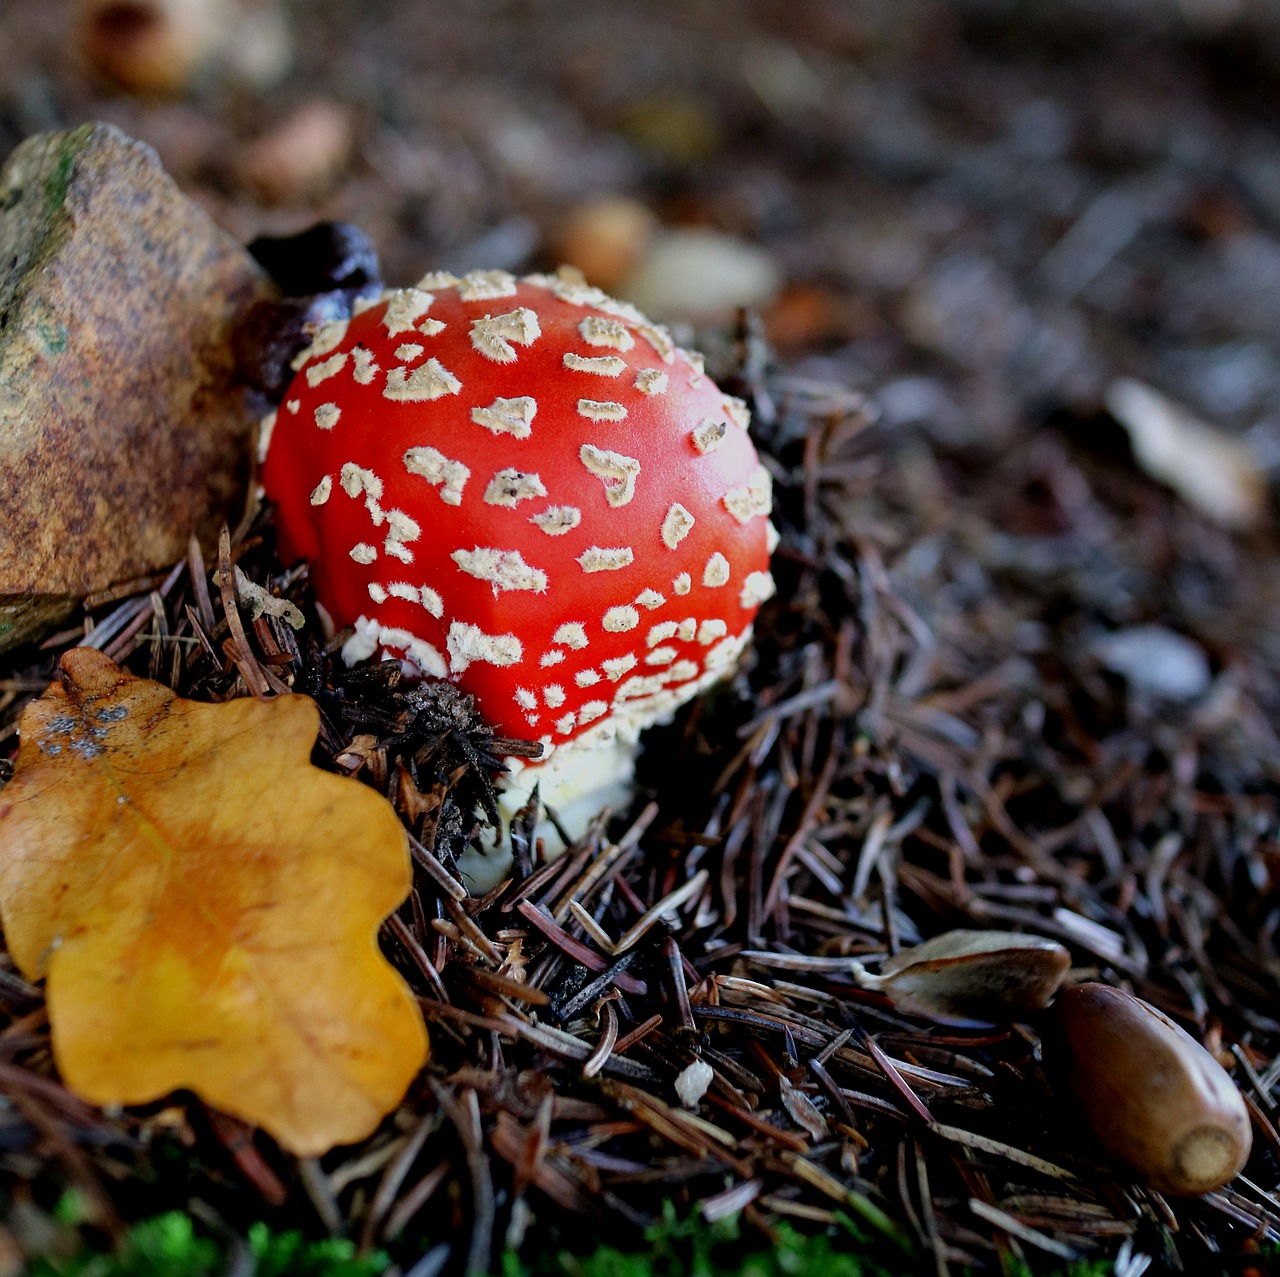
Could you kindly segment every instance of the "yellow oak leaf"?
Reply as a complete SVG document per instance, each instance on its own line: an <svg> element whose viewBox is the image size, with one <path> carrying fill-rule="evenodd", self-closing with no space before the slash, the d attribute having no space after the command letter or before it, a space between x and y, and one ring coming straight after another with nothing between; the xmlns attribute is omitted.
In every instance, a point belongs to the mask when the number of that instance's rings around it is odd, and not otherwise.
<svg viewBox="0 0 1280 1277"><path fill-rule="evenodd" d="M134 677L93 649L75 649L62 658L62 679L24 711L16 775L0 793L0 915L13 959L29 979L45 975L55 1058L67 1086L96 1105L143 1103L185 1087L215 1106L261 1126L292 1152L309 1156L368 1135L400 1099L425 1058L427 1041L417 1003L376 945L377 926L409 892L410 865L404 832L389 803L359 783L323 772L308 761L320 725L316 704L300 695L208 705L180 699L160 684Z"/></svg>

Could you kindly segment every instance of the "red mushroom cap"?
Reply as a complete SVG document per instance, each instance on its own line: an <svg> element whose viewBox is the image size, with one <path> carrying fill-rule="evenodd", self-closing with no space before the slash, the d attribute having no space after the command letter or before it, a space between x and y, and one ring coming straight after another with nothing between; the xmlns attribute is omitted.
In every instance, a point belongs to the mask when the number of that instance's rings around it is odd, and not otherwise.
<svg viewBox="0 0 1280 1277"><path fill-rule="evenodd" d="M699 357L676 347L667 332L622 303L571 279L490 272L428 276L415 288L392 293L348 321L326 325L296 363L298 371L264 445L263 485L274 502L283 554L312 560L317 596L339 625L355 625L344 655L352 663L382 648L473 694L481 713L500 732L557 747L584 734L631 736L734 668L760 603L772 594L770 480L747 434L748 411L704 375Z"/></svg>

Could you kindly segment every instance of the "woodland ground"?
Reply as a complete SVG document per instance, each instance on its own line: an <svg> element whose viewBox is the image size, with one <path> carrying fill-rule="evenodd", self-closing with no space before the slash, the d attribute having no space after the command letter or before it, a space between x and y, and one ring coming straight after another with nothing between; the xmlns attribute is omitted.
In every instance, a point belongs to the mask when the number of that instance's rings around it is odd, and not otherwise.
<svg viewBox="0 0 1280 1277"><path fill-rule="evenodd" d="M647 982L612 1005L623 1036L663 1016L600 1080L584 1080L564 1033L521 1033L510 1009L490 1023L494 988L425 919L447 915L434 879L424 875L403 936L389 951L434 1010L432 1074L369 1144L302 1165L189 1100L86 1122L23 1078L52 1076L39 992L1 971L0 1092L0 1168L14 1237L29 1250L68 1234L57 1208L71 1182L128 1221L178 1209L218 1238L245 1236L254 1220L383 1248L403 1273L487 1268L511 1241L538 1255L606 1240L679 1270L644 1233L672 1202L676 1217L743 1213L747 1249L773 1245L779 1220L900 1271L1037 1270L1122 1254L1116 1272L1242 1270L1241 1256L1280 1237L1279 1021L1280 591L1274 509L1229 532L1144 473L1104 400L1117 376L1138 377L1249 447L1268 477L1280 460L1280 18L1265 4L807 0L663 4L333 2L298 6L296 68L269 92L208 85L180 103L141 104L98 88L72 55L67 8L44 0L5 0L0 11L0 154L28 133L101 117L154 144L177 181L241 239L341 218L371 234L393 284L434 269L543 267L565 211L606 191L634 194L667 221L713 225L765 246L789 284L761 321L692 333L730 389L749 398L779 494L778 596L763 614L755 650L732 688L649 737L635 807L520 892L554 904L609 858L588 902L614 933L699 868L710 871L709 894L638 949L628 974ZM1052 1041L1039 1025L968 1035L911 1022L799 956L874 953L959 925L1032 929L1070 945L1078 974L1126 984L1232 1060L1259 1132L1246 1177L1208 1200L1168 1202L1105 1165L1062 1096ZM379 736L371 784L409 758L424 792L484 736L407 720L403 689L347 675L302 642L296 667L322 694L330 762L359 730ZM219 598L190 620L195 564L132 596L104 601L90 613L113 655L194 695L236 695L238 666L214 667L181 627L225 623ZM317 94L346 108L355 143L322 192L264 205L245 172L247 148ZM567 1032L595 1047L594 974L535 937L533 979ZM15 749L17 714L49 678L70 635L0 665L0 769ZM716 1064L726 1087L703 1112L729 1145L675 1111L670 1081L697 1048ZM268 514L242 527L233 551L254 580L280 582ZM498 899L454 908L490 938L512 923ZM551 1093L551 1143L531 1135ZM461 785L449 799L466 815L479 790ZM455 826L432 849L448 865ZM749 1123L732 1095L757 1097Z"/></svg>

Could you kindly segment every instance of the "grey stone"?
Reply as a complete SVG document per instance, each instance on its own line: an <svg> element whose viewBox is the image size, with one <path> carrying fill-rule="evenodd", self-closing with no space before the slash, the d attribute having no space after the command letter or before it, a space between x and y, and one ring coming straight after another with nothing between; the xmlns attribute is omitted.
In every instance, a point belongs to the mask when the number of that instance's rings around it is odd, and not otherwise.
<svg viewBox="0 0 1280 1277"><path fill-rule="evenodd" d="M1109 669L1125 678L1131 687L1172 701L1190 701L1203 694L1211 682L1211 673L1207 657L1198 645L1184 636L1158 625L1141 625L1099 636L1091 645L1092 654Z"/></svg>
<svg viewBox="0 0 1280 1277"><path fill-rule="evenodd" d="M19 145L0 172L0 651L31 639L72 612L76 598L111 584L156 570L179 558L193 532L208 544L224 518L234 518L247 476L254 405L235 375L229 335L247 307L272 289L252 258L176 188L151 149L107 125L86 125L69 132L39 135Z"/></svg>

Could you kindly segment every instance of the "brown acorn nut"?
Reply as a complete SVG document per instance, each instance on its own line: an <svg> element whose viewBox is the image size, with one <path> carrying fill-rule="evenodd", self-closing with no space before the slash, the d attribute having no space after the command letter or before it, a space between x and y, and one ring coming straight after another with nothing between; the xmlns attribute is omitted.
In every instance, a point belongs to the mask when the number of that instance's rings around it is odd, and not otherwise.
<svg viewBox="0 0 1280 1277"><path fill-rule="evenodd" d="M1216 1190L1234 1178L1247 1162L1252 1140L1249 1116L1239 1089L1213 1056L1170 1019L1144 1001L1105 985L1088 982L1067 991L1055 1003L1054 1014L1071 1057L1070 1083L1093 1134L1107 1152L1133 1169L1143 1180L1162 1193L1191 1196Z"/></svg>
<svg viewBox="0 0 1280 1277"><path fill-rule="evenodd" d="M999 931L962 929L947 932L885 960L878 975L868 973L859 966L854 970L862 987L886 993L900 1011L956 1026L986 1025L1017 1019L1043 1009L1058 989L1071 963L1065 946L1039 936Z"/></svg>

